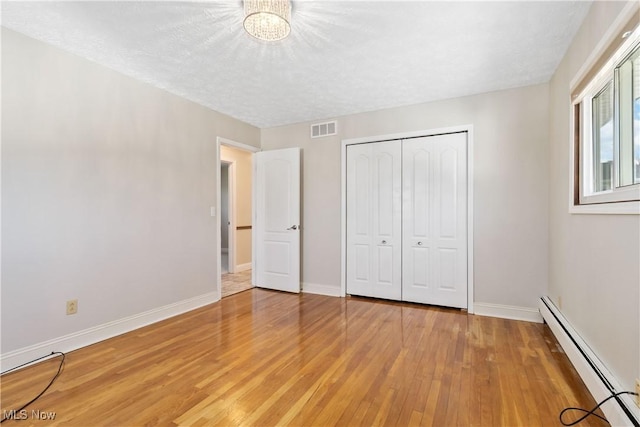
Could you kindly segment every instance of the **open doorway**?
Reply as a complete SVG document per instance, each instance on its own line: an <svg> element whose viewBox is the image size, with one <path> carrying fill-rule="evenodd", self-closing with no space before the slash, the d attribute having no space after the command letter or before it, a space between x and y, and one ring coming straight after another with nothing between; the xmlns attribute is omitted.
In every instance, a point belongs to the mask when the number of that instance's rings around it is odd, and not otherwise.
<svg viewBox="0 0 640 427"><path fill-rule="evenodd" d="M219 276L218 287L221 298L252 288L253 252L252 244L253 234L253 166L252 154L259 150L253 147L218 137L218 145L219 193L218 203L219 233L218 245L219 251Z"/></svg>

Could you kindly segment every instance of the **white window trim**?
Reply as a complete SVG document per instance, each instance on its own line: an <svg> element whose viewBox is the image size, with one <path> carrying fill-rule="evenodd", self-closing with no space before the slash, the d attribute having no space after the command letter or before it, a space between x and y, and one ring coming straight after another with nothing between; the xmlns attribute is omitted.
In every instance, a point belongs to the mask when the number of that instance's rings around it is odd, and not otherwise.
<svg viewBox="0 0 640 427"><path fill-rule="evenodd" d="M593 182L593 153L591 147L587 147L588 143L585 143L580 151L582 155L581 162L583 166L581 183L580 196L581 206L593 204L610 203L628 203L623 200L640 200L640 184L618 187L618 174L614 172L613 178L614 182L614 189L595 193L591 193L591 186ZM604 77L600 76L592 82L584 92L589 97L602 89L610 80L610 73L607 72ZM592 117L592 102L582 102L583 111L582 117ZM592 135L592 125L584 120L581 132L584 135ZM613 169L617 169L618 165L619 150L616 150L616 156L614 156ZM611 68L608 64L603 70L611 72ZM583 99L584 95L581 95L578 99Z"/></svg>
<svg viewBox="0 0 640 427"><path fill-rule="evenodd" d="M640 200L620 201L640 198L640 184L623 187L617 187L617 173L614 173L614 189L608 191L587 195L587 186L592 182L591 151L581 147L580 153L584 156L580 160L580 165L588 165L582 172L581 182L578 183L580 187L580 205L574 205L575 173L575 105L582 102L584 98L605 85L608 80L613 77L613 70L615 66L628 52L637 41L640 26L628 40L623 45L617 54L606 63L598 74L570 104L569 174L569 212L573 214L631 214L640 215ZM587 61L572 80L570 93L576 85L595 64L615 36L629 19L632 13L639 13L637 4L630 3L607 32ZM581 113L581 117L591 117L591 102L583 102ZM582 135L590 135L592 127L583 121L581 131ZM613 167L617 167L616 154Z"/></svg>

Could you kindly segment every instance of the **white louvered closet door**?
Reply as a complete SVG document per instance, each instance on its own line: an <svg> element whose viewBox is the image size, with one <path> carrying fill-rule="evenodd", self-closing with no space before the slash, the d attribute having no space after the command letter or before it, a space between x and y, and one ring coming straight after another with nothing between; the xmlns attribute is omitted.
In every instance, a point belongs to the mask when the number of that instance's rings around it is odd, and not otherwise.
<svg viewBox="0 0 640 427"><path fill-rule="evenodd" d="M401 243L402 171L402 148L398 141L354 145L347 146L347 248L346 289L348 294L396 300L401 300L402 261L401 256L402 247Z"/></svg>
<svg viewBox="0 0 640 427"><path fill-rule="evenodd" d="M466 132L403 140L403 271L402 300L452 307L467 308L467 176Z"/></svg>

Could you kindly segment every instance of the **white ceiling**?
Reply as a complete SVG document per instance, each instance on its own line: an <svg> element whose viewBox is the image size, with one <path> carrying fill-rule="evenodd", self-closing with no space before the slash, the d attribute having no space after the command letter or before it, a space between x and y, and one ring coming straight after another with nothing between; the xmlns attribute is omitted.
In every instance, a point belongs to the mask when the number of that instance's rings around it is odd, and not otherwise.
<svg viewBox="0 0 640 427"><path fill-rule="evenodd" d="M366 1L296 1L292 8L292 34L283 41L271 44L260 42L247 35L242 28L243 12L241 0L196 2L8 2L2 1L2 25L57 46L226 114L262 128L307 121L547 82L555 70L592 3L581 1L504 2Z"/></svg>

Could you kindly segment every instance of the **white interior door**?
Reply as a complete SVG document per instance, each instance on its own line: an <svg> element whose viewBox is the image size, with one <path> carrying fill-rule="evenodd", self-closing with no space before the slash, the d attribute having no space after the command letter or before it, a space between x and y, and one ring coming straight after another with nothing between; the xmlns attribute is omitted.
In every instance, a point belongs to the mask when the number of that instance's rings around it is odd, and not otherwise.
<svg viewBox="0 0 640 427"><path fill-rule="evenodd" d="M348 294L397 300L401 300L401 249L401 199L402 195L401 178L402 157L401 145L396 141L347 146L347 247L346 288Z"/></svg>
<svg viewBox="0 0 640 427"><path fill-rule="evenodd" d="M254 154L256 207L255 229L256 257L254 261L255 275L255 285L259 287L292 292L300 293L300 148L258 152Z"/></svg>
<svg viewBox="0 0 640 427"><path fill-rule="evenodd" d="M467 175L466 132L403 140L403 287L402 292L403 300L452 307L467 308Z"/></svg>

